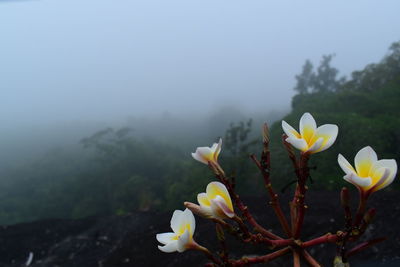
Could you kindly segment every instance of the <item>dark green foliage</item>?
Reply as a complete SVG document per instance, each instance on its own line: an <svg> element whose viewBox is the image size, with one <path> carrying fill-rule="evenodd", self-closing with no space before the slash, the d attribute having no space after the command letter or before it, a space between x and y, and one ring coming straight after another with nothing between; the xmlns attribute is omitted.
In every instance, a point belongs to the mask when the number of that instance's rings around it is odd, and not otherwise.
<svg viewBox="0 0 400 267"><path fill-rule="evenodd" d="M316 154L312 158L312 164L318 167L311 172L316 187L323 187L336 188L346 184L341 178L343 174L337 163L337 155L341 152L351 163L356 153L362 148L369 145L377 152L379 158L393 158L400 162L400 111L399 107L400 101L400 43L396 43L391 46L390 52L380 63L367 66L364 70L353 73L353 79L345 83L335 91L329 90L306 94L299 94L294 97L292 103L293 111L283 119L298 129L299 119L304 112L310 112L316 120L318 125L329 123L337 124L339 128L339 133L336 143L326 151ZM280 122L276 122L272 128L272 159L275 177L280 177L277 182L282 185L294 179L294 175L280 140L282 133ZM395 185L390 188L398 187L399 183L396 178Z"/></svg>

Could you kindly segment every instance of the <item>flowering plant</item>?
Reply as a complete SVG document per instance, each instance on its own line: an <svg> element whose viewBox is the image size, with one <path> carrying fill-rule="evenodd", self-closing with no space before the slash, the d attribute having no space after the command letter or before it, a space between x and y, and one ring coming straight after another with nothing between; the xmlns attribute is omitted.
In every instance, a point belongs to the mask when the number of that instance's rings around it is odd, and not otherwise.
<svg viewBox="0 0 400 267"><path fill-rule="evenodd" d="M307 163L313 154L324 151L334 144L338 133L338 126L331 124L327 124L317 127L316 123L311 114L305 113L300 120L299 132L282 120L283 136L283 142L293 166L297 177L297 183L293 198L289 204L290 210L289 219L284 214L281 207L278 194L274 191L270 177L270 166L269 133L267 125L263 126L263 148L260 160L254 155L250 156L262 175L271 205L286 236L278 236L258 223L235 191L235 185L234 180L227 177L223 169L218 162L218 158L222 145L221 139L210 147L199 147L192 155L195 160L208 165L218 181L209 183L205 193L199 193L197 199L199 205L189 202L184 203L187 209L183 211L175 211L171 221L171 227L175 233L157 234L157 240L163 244L159 249L165 252L183 251L189 249L197 250L202 252L212 261L205 266L244 266L253 264L269 262L288 253L293 254L293 267L299 267L302 260L311 266L321 266L318 262L307 250L311 247L325 243L337 243L336 256L333 260L334 267L349 266L348 258L376 243L384 240L384 238L373 239L349 248L349 244L357 242L364 233L375 214L375 209L366 210L367 199L372 193L384 188L391 184L396 176L397 164L395 160L389 159L378 160L376 153L371 147L366 147L360 150L355 157L355 168L339 153L338 158L338 163L345 173L344 180L354 184L359 190L360 196L358 208L354 217L351 211L349 203L349 191L345 186L341 191L340 198L344 212L345 222L344 228L333 234L328 233L316 238L304 241L301 236L306 207L305 200L308 189L306 183L309 178L310 169ZM215 222L217 236L223 251L216 255L204 247L197 244L193 239L195 224L193 213ZM235 235L241 242L253 244L265 244L271 252L261 256L243 257L239 259L229 258L225 241L225 232ZM293 147L300 150L299 156L294 152Z"/></svg>

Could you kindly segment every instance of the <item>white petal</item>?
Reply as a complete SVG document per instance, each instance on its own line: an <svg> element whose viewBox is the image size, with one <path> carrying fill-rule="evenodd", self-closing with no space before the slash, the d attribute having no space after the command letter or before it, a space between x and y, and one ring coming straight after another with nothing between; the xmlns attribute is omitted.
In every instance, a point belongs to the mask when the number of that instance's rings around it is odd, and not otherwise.
<svg viewBox="0 0 400 267"><path fill-rule="evenodd" d="M300 134L291 126L286 122L284 121L282 121L282 128L285 133L288 137L297 138L301 137L300 136Z"/></svg>
<svg viewBox="0 0 400 267"><path fill-rule="evenodd" d="M158 234L157 233L156 238L158 241L159 242L165 245L166 244L170 243L171 242L175 240L173 239L176 235L175 233L169 232L168 233L164 233Z"/></svg>
<svg viewBox="0 0 400 267"><path fill-rule="evenodd" d="M368 177L370 171L373 165L377 160L377 156L374 150L369 146L362 148L356 155L355 158L355 166L358 176L363 177Z"/></svg>
<svg viewBox="0 0 400 267"><path fill-rule="evenodd" d="M306 151L313 153L318 152L322 145L324 141L323 137L316 140L316 142Z"/></svg>
<svg viewBox="0 0 400 267"><path fill-rule="evenodd" d="M347 181L353 184L358 187L360 187L364 189L370 187L372 183L372 179L370 177L362 178L352 173L345 175L343 178Z"/></svg>
<svg viewBox="0 0 400 267"><path fill-rule="evenodd" d="M192 236L194 233L196 225L195 219L193 214L192 211L186 208L183 212L182 215L182 220L186 226L186 224L189 224L190 226L190 235Z"/></svg>
<svg viewBox="0 0 400 267"><path fill-rule="evenodd" d="M222 138L220 138L216 149L214 154L214 158L216 161L220 153L222 145Z"/></svg>
<svg viewBox="0 0 400 267"><path fill-rule="evenodd" d="M187 249L187 245L189 244L191 240L191 235L187 228L184 233L178 238L177 243L177 250L178 252L182 252L186 250Z"/></svg>
<svg viewBox="0 0 400 267"><path fill-rule="evenodd" d="M286 140L286 142L290 143L292 146L302 151L306 151L308 148L307 142L303 139L296 138L290 137L289 136Z"/></svg>
<svg viewBox="0 0 400 267"><path fill-rule="evenodd" d="M197 200L200 205L200 206L204 207L208 207L210 206L210 202L208 198L206 193L199 193L197 196Z"/></svg>
<svg viewBox="0 0 400 267"><path fill-rule="evenodd" d="M389 171L388 176L385 182L378 186L374 191L379 190L384 188L391 184L396 176L397 172L397 164L395 160L394 159L386 160L388 159L383 159L374 163L372 169L374 172L374 173L379 170L377 169L384 168L385 168Z"/></svg>
<svg viewBox="0 0 400 267"><path fill-rule="evenodd" d="M222 197L218 196L216 198L211 200L211 207L212 211L217 218L230 218L234 217L235 214L234 214L233 210L230 209L225 201Z"/></svg>
<svg viewBox="0 0 400 267"><path fill-rule="evenodd" d="M372 176L372 173L381 168L387 168L394 177L397 172L397 164L395 160L393 159L382 159L377 161L373 164L370 175L371 174Z"/></svg>
<svg viewBox="0 0 400 267"><path fill-rule="evenodd" d="M372 185L370 189L373 193L374 192L382 188L383 185L387 183L386 182L389 177L390 173L389 169L383 167L378 169L377 169L373 176L372 178L371 176L372 181Z"/></svg>
<svg viewBox="0 0 400 267"><path fill-rule="evenodd" d="M212 154L213 152L210 147L199 147L196 149L196 153L200 154L202 156L206 156Z"/></svg>
<svg viewBox="0 0 400 267"><path fill-rule="evenodd" d="M300 125L299 130L300 128L300 133L303 139L305 139L307 143L312 139L316 131L316 123L313 117L309 112L303 114L300 120Z"/></svg>
<svg viewBox="0 0 400 267"><path fill-rule="evenodd" d="M178 233L181 227L182 223L182 217L183 211L179 210L175 210L171 219L170 224L172 230L176 233Z"/></svg>
<svg viewBox="0 0 400 267"><path fill-rule="evenodd" d="M193 157L197 160L203 163L208 164L208 160L209 161L213 160L213 151L208 147L198 147L196 150L195 155L192 154Z"/></svg>
<svg viewBox="0 0 400 267"><path fill-rule="evenodd" d="M229 209L233 210L233 207L231 199L228 191L224 184L223 184L219 182L212 182L208 184L206 190L207 198L211 201L217 197L218 196L219 196L224 199L225 202Z"/></svg>
<svg viewBox="0 0 400 267"><path fill-rule="evenodd" d="M212 153L216 153L214 152L216 151L218 147L218 143L213 143L213 144L210 149Z"/></svg>
<svg viewBox="0 0 400 267"><path fill-rule="evenodd" d="M166 253L176 252L178 248L178 242L176 241L172 241L174 242L169 243L164 246L158 246L158 248L162 251Z"/></svg>
<svg viewBox="0 0 400 267"><path fill-rule="evenodd" d="M335 141L337 137L338 133L338 126L333 124L326 124L321 126L316 129L316 133L314 138L321 138L321 136L324 140L320 149L319 149L315 152L320 152L325 150L329 148Z"/></svg>
<svg viewBox="0 0 400 267"><path fill-rule="evenodd" d="M356 174L355 170L354 169L348 161L340 154L338 156L338 162L343 171L347 174L352 174L350 173Z"/></svg>
<svg viewBox="0 0 400 267"><path fill-rule="evenodd" d="M208 164L208 161L203 158L200 154L196 153L191 153L192 157L196 160L205 164Z"/></svg>

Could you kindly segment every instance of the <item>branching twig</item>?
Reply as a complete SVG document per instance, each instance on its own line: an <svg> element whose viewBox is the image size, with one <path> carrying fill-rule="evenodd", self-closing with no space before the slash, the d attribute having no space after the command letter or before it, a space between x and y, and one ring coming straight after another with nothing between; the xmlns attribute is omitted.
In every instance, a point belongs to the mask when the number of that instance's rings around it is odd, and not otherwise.
<svg viewBox="0 0 400 267"><path fill-rule="evenodd" d="M230 182L229 182L220 166L217 166L211 162L210 161L209 165L216 175L217 179L225 185L229 193L234 200L236 205L241 212L242 214L247 220L254 228L257 231L269 238L276 239L282 239L281 237L276 235L265 229L265 228L258 224L254 218L248 210L248 208L241 200L239 196L235 192Z"/></svg>
<svg viewBox="0 0 400 267"><path fill-rule="evenodd" d="M379 238L367 241L360 244L350 250L346 253L346 257L350 257L359 252L369 247L374 245L387 239L388 238L383 237L381 238Z"/></svg>
<svg viewBox="0 0 400 267"><path fill-rule="evenodd" d="M269 176L269 164L267 166L268 169L263 168L263 167L257 159L255 155L250 155L251 158L257 166L262 174L264 178L264 180L265 186L269 194L271 201L271 205L283 229L288 237L292 236L291 230L288 223L286 218L284 215L279 202L278 198L278 194L275 193L272 187L271 182Z"/></svg>
<svg viewBox="0 0 400 267"><path fill-rule="evenodd" d="M273 260L286 254L291 251L290 247L287 247L282 249L263 256L253 257L245 257L239 260L231 261L231 265L232 267L236 267L245 266L250 264L263 263L269 262Z"/></svg>

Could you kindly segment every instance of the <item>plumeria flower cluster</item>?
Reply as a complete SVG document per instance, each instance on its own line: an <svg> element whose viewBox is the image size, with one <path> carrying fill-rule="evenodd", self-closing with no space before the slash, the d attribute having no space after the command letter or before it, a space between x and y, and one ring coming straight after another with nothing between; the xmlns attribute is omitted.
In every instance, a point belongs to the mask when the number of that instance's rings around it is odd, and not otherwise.
<svg viewBox="0 0 400 267"><path fill-rule="evenodd" d="M199 193L197 197L199 205L189 202L185 202L184 204L187 208L185 211L175 210L171 220L171 227L174 232L159 234L156 237L158 241L165 246L158 246L159 249L164 252L182 252L188 249L195 249L204 250L204 248L200 246L193 240L193 236L195 228L195 220L192 211L201 216L207 218L224 219L231 218L235 216L231 199L228 191L224 184L217 182L212 182L207 185L206 193ZM198 147L195 153L192 153L192 157L196 160L205 164L218 164L217 159L221 150L222 140L221 138L218 143L214 143L211 147Z"/></svg>
<svg viewBox="0 0 400 267"><path fill-rule="evenodd" d="M355 185L360 191L371 193L384 188L392 183L397 173L397 162L393 159L386 159L378 160L376 152L369 146L362 148L356 155L354 160L355 168L339 153L338 160L339 165L346 174L343 178L347 181ZM335 141L338 133L338 129L337 125L331 124L325 124L317 127L315 120L310 113L304 113L301 118L299 123L300 133L283 120L282 127L287 136L286 141L296 148L303 152L314 153L320 152L329 148Z"/></svg>
<svg viewBox="0 0 400 267"><path fill-rule="evenodd" d="M218 158L222 148L222 138L218 143L214 143L211 147L198 147L191 156L196 160L211 167L221 182L210 182L207 186L205 191L197 195L197 204L190 202L184 202L185 211L175 210L171 219L170 225L173 232L157 234L156 239L163 245L157 247L164 252L182 252L189 249L201 250L215 263L220 266L221 261L215 259L207 249L197 244L193 238L196 224L193 213L202 217L213 220L218 223L229 225L224 220L232 219L238 223L243 233L248 233L247 237L252 237L240 217L235 214L230 194L234 194L237 207L244 215L248 208L242 204L239 197L235 193L218 162ZM384 159L378 160L376 153L371 147L367 146L360 150L356 155L354 161L354 167L339 153L338 158L339 165L345 173L344 180L355 185L362 194L355 223L349 225L358 226L365 210L365 203L370 193L384 188L392 183L397 173L397 162L393 159ZM297 201L296 196L304 195L302 199L297 199L299 202L304 200L305 188L305 182L309 174L307 164L308 157L312 154L324 151L333 145L338 135L338 126L334 124L325 124L318 127L314 118L310 113L304 113L300 119L299 132L283 120L282 127L286 135L285 141L289 144L287 147L293 146L301 151L301 160L297 161L295 156L291 157L295 165L307 170L298 173L298 182L293 202ZM283 240L279 237L275 240L266 240L272 244L287 244L300 237L300 232L304 216L303 202L299 205L293 205L295 212L291 212L293 232L290 228L281 210L275 207L275 211L289 239ZM270 194L276 200L278 195L272 191L268 173L265 168L269 168L261 164L252 156L258 167L262 170ZM253 221L253 226L259 230L256 240L262 240L260 233L269 233L270 238L276 239L274 234L270 233ZM322 240L329 240L327 235L308 242L317 244ZM334 236L330 238L335 242L342 240L343 236ZM253 258L253 262L265 262L265 258ZM244 260L238 260L242 266L248 264L248 259ZM268 135L265 140L264 144L269 142ZM289 155L294 155L291 149Z"/></svg>

